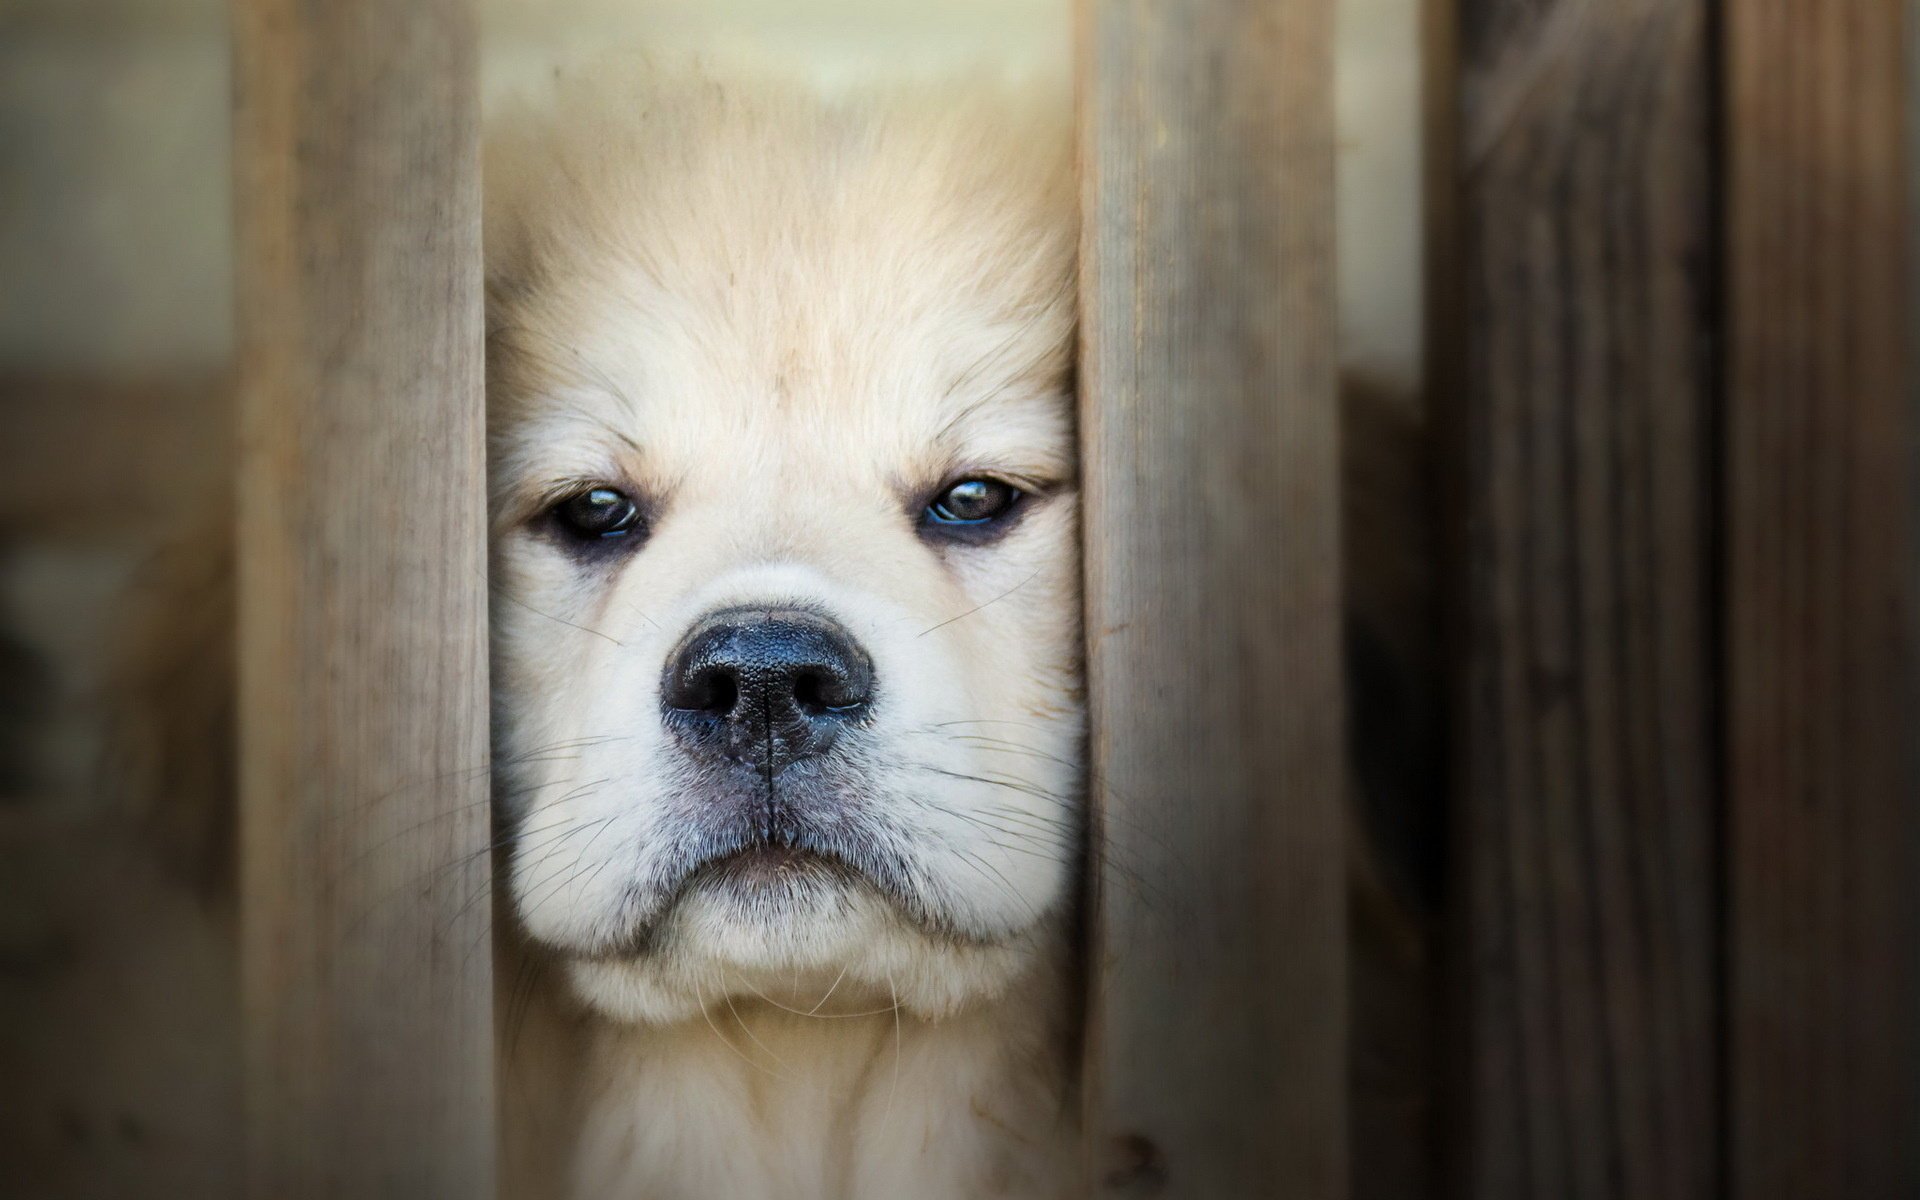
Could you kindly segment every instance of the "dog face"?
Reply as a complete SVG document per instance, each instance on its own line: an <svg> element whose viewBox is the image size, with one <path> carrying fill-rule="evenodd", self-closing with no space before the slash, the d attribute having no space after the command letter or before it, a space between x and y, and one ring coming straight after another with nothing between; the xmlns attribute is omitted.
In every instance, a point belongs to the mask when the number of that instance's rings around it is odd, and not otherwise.
<svg viewBox="0 0 1920 1200"><path fill-rule="evenodd" d="M488 149L489 395L492 446L497 800L508 832L507 879L523 932L566 958L578 989L606 1013L645 1022L677 1019L740 992L944 1012L1007 984L1061 925L1079 846L1082 701L1071 387L1073 198L1065 122L1029 102L944 92L823 100L795 88L682 79L635 84L597 79L561 84L551 105L507 123Z"/></svg>

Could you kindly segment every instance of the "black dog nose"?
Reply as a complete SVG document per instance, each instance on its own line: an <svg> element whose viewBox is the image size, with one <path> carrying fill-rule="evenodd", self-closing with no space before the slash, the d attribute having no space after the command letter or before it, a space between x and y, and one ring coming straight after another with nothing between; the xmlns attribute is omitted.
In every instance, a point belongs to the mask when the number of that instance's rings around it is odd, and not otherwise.
<svg viewBox="0 0 1920 1200"><path fill-rule="evenodd" d="M828 619L800 610L733 609L715 613L696 625L667 659L661 692L670 725L689 743L772 774L798 760L827 751L846 722L864 714L872 698L873 674L870 659L848 631Z"/></svg>

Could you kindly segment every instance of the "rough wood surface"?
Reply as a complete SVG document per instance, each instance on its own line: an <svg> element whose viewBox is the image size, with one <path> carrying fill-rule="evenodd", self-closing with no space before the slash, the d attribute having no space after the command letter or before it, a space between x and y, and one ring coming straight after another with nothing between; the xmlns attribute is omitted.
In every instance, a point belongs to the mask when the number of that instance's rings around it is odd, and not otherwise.
<svg viewBox="0 0 1920 1200"><path fill-rule="evenodd" d="M1081 118L1084 196L1082 377L1094 814L1099 855L1092 955L1090 1166L1096 1195L1323 1200L1345 1194L1345 1000L1335 312L1331 267L1334 152L1329 0L1187 0L1153 5L1087 0L1081 6Z"/></svg>
<svg viewBox="0 0 1920 1200"><path fill-rule="evenodd" d="M1711 110L1704 0L1461 0L1460 257L1464 342L1459 392L1449 401L1456 500L1456 977L1464 990L1452 1174L1459 1194L1496 1200L1699 1200L1717 1189L1717 955L1713 404Z"/></svg>
<svg viewBox="0 0 1920 1200"><path fill-rule="evenodd" d="M239 511L242 929L249 1193L263 1198L486 1197L493 1191L492 995L490 977L481 277L474 28L463 0L236 0L241 428Z"/></svg>
<svg viewBox="0 0 1920 1200"><path fill-rule="evenodd" d="M1730 1162L1733 1194L1744 1200L1813 1196L1875 1198L1920 1196L1920 1047L1917 1043L1920 867L1920 692L1916 692L1915 410L1908 154L1910 6L1901 0L1735 0L1726 13L1729 156L1728 628Z"/></svg>

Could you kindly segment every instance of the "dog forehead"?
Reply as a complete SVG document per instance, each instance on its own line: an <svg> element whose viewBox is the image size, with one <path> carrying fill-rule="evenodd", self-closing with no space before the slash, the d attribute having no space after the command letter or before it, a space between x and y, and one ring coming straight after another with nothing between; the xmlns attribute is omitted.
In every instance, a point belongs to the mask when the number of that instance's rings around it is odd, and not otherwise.
<svg viewBox="0 0 1920 1200"><path fill-rule="evenodd" d="M787 268L783 287L675 288L651 276L621 280L604 272L556 289L514 327L499 333L499 358L517 358L519 424L536 424L564 438L597 425L644 457L646 473L663 483L786 466L905 483L985 456L1030 473L1058 474L1072 438L1066 375L1071 347L1071 308L1065 298L1026 306L978 291L932 294L916 283L866 275L848 287L830 277L811 281Z"/></svg>
<svg viewBox="0 0 1920 1200"><path fill-rule="evenodd" d="M836 303L824 292L785 291L793 308L769 319L736 321L690 307L670 314L629 345L618 370L633 381L638 438L657 441L674 426L704 443L737 442L749 434L802 452L817 441L838 447L861 445L886 458L964 432L964 416L982 408L1008 409L1041 402L1059 369L1043 370L1038 363L994 362L994 352L1014 336L1021 313L972 300L931 301L869 281L873 304ZM1066 333L1049 322L1027 336L1062 342ZM1045 346L1026 348L1036 358L1048 354Z"/></svg>
<svg viewBox="0 0 1920 1200"><path fill-rule="evenodd" d="M835 102L777 86L644 85L636 92L601 82L575 90L553 109L489 146L488 243L493 398L507 423L575 416L642 450L662 482L783 462L907 474L941 470L940 456L976 454L982 438L1055 445L1072 436L1063 412L1071 344L1074 222L1067 141L1034 98L930 94L872 102Z"/></svg>

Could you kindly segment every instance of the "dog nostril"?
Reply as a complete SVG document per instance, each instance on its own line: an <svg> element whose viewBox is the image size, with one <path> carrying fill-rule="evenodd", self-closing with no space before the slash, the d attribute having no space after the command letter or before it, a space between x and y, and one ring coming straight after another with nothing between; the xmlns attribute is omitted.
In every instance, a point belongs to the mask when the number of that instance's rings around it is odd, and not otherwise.
<svg viewBox="0 0 1920 1200"><path fill-rule="evenodd" d="M839 726L863 713L872 699L873 671L868 656L847 630L830 620L804 611L751 609L718 612L696 626L668 658L660 693L681 737L731 758L779 767L797 759L822 753L834 743Z"/></svg>
<svg viewBox="0 0 1920 1200"><path fill-rule="evenodd" d="M844 673L806 669L796 674L793 691L795 699L802 711L815 716L830 713L845 713L863 706L867 699L866 692Z"/></svg>
<svg viewBox="0 0 1920 1200"><path fill-rule="evenodd" d="M833 706L826 703L822 696L822 684L818 673L804 670L795 676L793 691L795 699L803 711L813 715L826 711Z"/></svg>
<svg viewBox="0 0 1920 1200"><path fill-rule="evenodd" d="M686 679L685 686L673 689L667 701L672 707L724 717L737 706L739 697L738 674L734 671L718 665L710 669L696 673Z"/></svg>

